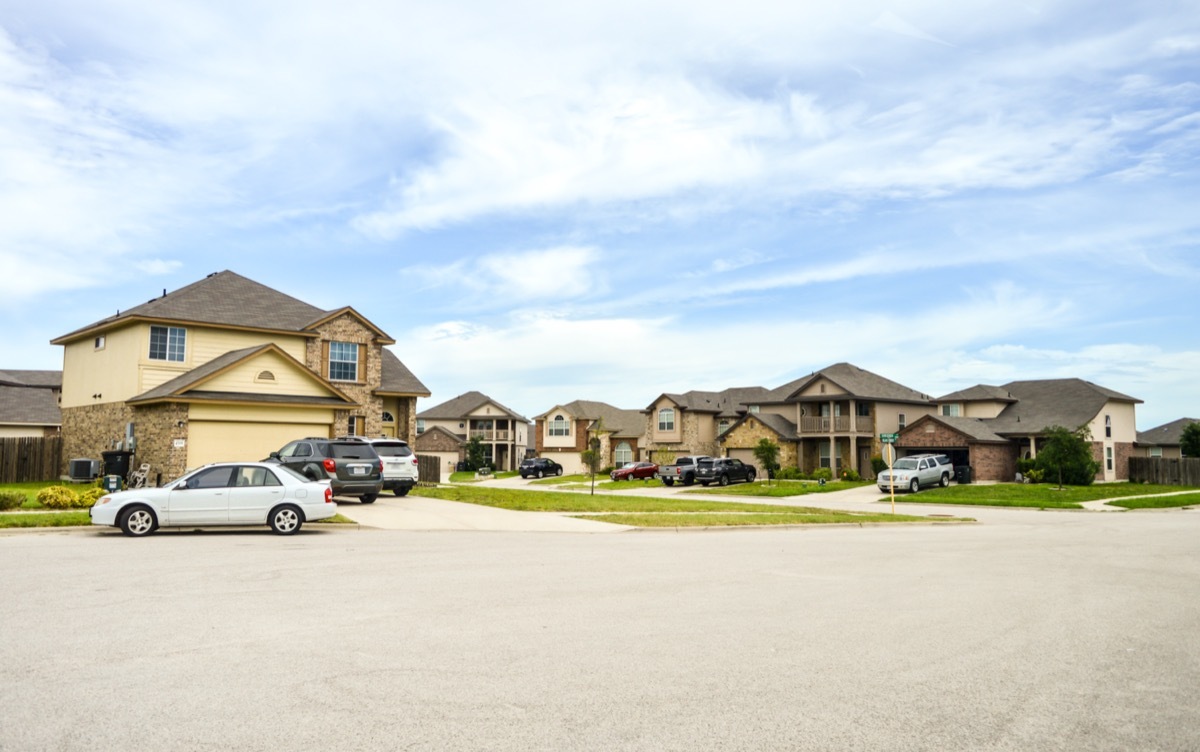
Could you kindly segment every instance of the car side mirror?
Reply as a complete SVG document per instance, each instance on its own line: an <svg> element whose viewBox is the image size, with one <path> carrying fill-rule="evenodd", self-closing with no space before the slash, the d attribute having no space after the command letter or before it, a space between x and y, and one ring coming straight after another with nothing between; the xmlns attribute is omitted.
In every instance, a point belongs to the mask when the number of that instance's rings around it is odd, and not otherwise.
<svg viewBox="0 0 1200 752"><path fill-rule="evenodd" d="M270 458L278 460L281 459L278 451L272 451L269 455Z"/></svg>

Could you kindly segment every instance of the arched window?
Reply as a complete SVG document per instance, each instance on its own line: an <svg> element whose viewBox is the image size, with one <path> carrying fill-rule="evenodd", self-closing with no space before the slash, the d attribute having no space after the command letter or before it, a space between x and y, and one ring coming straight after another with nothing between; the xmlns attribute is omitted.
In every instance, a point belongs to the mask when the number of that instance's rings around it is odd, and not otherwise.
<svg viewBox="0 0 1200 752"><path fill-rule="evenodd" d="M390 412L386 410L382 412L382 416L381 418L383 423L395 423L394 415Z"/></svg>
<svg viewBox="0 0 1200 752"><path fill-rule="evenodd" d="M549 431L549 436L569 436L570 423L560 414L555 416L550 422Z"/></svg>
<svg viewBox="0 0 1200 752"><path fill-rule="evenodd" d="M672 408L664 408L659 411L658 431L675 431L675 410Z"/></svg>
<svg viewBox="0 0 1200 752"><path fill-rule="evenodd" d="M633 461L633 452L631 446L626 442L621 442L616 447L614 453L614 462L618 467Z"/></svg>

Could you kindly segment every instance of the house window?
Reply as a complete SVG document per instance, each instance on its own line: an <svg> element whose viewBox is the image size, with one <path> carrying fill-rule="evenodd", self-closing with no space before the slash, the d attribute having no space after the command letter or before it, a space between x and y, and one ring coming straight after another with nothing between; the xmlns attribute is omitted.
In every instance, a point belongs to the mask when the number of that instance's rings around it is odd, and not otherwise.
<svg viewBox="0 0 1200 752"><path fill-rule="evenodd" d="M905 413L898 413L898 426L901 431L906 427L906 417Z"/></svg>
<svg viewBox="0 0 1200 752"><path fill-rule="evenodd" d="M675 412L673 408L664 408L659 411L658 428L659 431L675 431Z"/></svg>
<svg viewBox="0 0 1200 752"><path fill-rule="evenodd" d="M748 408L748 412L752 414L756 414L760 412L760 405L750 405Z"/></svg>
<svg viewBox="0 0 1200 752"><path fill-rule="evenodd" d="M101 335L94 338L94 349L99 350L104 349L106 344L106 337L103 335Z"/></svg>
<svg viewBox="0 0 1200 752"><path fill-rule="evenodd" d="M173 362L184 362L186 335L186 330L178 327L150 326L149 360L163 360Z"/></svg>
<svg viewBox="0 0 1200 752"><path fill-rule="evenodd" d="M1106 447L1106 467L1109 471L1113 470L1113 447Z"/></svg>
<svg viewBox="0 0 1200 752"><path fill-rule="evenodd" d="M831 467L830 450L830 442L820 442L820 467L825 468Z"/></svg>
<svg viewBox="0 0 1200 752"><path fill-rule="evenodd" d="M416 419L416 433L419 435L425 432L425 419Z"/></svg>
<svg viewBox="0 0 1200 752"><path fill-rule="evenodd" d="M730 423L729 419L721 419L718 424L718 433L723 434L729 429Z"/></svg>
<svg viewBox="0 0 1200 752"><path fill-rule="evenodd" d="M388 424L394 424L395 420L394 416L391 412L384 410L382 412L381 419L383 423Z"/></svg>
<svg viewBox="0 0 1200 752"><path fill-rule="evenodd" d="M859 417L870 417L870 404L866 402L856 402L856 415Z"/></svg>
<svg viewBox="0 0 1200 752"><path fill-rule="evenodd" d="M1107 415L1105 417L1105 434L1106 438L1112 438L1112 427L1111 416Z"/></svg>
<svg viewBox="0 0 1200 752"><path fill-rule="evenodd" d="M961 413L961 409L959 404L946 404L942 406L942 416L958 417Z"/></svg>
<svg viewBox="0 0 1200 752"><path fill-rule="evenodd" d="M358 359L358 351L359 345L355 343L340 342L332 341L329 346L329 379L336 381L357 381Z"/></svg>
<svg viewBox="0 0 1200 752"><path fill-rule="evenodd" d="M348 423L348 433L351 435L362 435L362 431L364 423L364 420L362 416L350 416Z"/></svg>
<svg viewBox="0 0 1200 752"><path fill-rule="evenodd" d="M617 445L614 454L614 461L617 466L621 466L625 464L633 461L633 452L631 446L626 442L622 442Z"/></svg>
<svg viewBox="0 0 1200 752"><path fill-rule="evenodd" d="M568 436L570 427L569 422L561 415L556 415L549 424L549 436Z"/></svg>
<svg viewBox="0 0 1200 752"><path fill-rule="evenodd" d="M1149 456L1153 458L1162 458L1162 447L1150 447L1149 452Z"/></svg>

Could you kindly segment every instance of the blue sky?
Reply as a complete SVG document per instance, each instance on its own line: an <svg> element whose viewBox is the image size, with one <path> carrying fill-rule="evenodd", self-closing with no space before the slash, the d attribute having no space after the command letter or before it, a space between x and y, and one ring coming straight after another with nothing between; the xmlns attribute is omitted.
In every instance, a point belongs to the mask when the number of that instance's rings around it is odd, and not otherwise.
<svg viewBox="0 0 1200 752"><path fill-rule="evenodd" d="M935 396L978 383L1075 376L1139 397L1139 429L1200 413L1200 9L1178 2L671 2L539 3L187 2L0 0L0 264L8 280L0 304L9 368L60 368L62 352L49 339L225 268L327 309L351 304L399 341L394 349L434 393L423 407L475 388L529 416L576 398L642 408L661 392L778 384L845 360Z"/></svg>

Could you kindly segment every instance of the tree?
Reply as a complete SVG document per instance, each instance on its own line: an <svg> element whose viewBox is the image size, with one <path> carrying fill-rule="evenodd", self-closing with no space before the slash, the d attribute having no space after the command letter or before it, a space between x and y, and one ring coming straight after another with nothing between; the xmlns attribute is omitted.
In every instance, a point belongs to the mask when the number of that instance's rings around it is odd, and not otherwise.
<svg viewBox="0 0 1200 752"><path fill-rule="evenodd" d="M661 466L674 464L677 457L676 453L672 450L668 448L661 448L653 451L654 462Z"/></svg>
<svg viewBox="0 0 1200 752"><path fill-rule="evenodd" d="M1188 457L1200 457L1200 422L1193 422L1185 426L1181 434L1180 445L1183 456Z"/></svg>
<svg viewBox="0 0 1200 752"><path fill-rule="evenodd" d="M1044 431L1042 435L1044 441L1039 447L1036 460L1038 467L1046 472L1047 476L1057 478L1060 490L1064 485L1091 485L1100 466L1093 458L1089 432L1086 426L1073 431L1060 426L1052 426Z"/></svg>
<svg viewBox="0 0 1200 752"><path fill-rule="evenodd" d="M581 459L586 467L589 471L591 478L591 494L594 495L595 481L595 477L603 460L600 450L601 442L598 437L593 436L589 442L589 449L581 453Z"/></svg>
<svg viewBox="0 0 1200 752"><path fill-rule="evenodd" d="M466 442L466 466L468 471L476 471L486 465L486 457L485 448L481 439L479 436L473 436Z"/></svg>
<svg viewBox="0 0 1200 752"><path fill-rule="evenodd" d="M753 449L754 456L767 473L769 486L775 471L778 467L778 459L780 452L780 445L767 438L762 438Z"/></svg>

